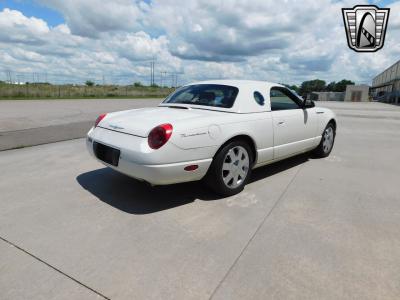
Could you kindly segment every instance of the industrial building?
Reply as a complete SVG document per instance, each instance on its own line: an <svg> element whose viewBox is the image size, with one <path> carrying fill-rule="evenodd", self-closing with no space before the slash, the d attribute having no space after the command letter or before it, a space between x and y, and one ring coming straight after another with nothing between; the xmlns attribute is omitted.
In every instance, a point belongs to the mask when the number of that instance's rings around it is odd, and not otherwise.
<svg viewBox="0 0 400 300"><path fill-rule="evenodd" d="M307 98L312 100L315 101L344 101L345 93L343 92L311 92L307 97Z"/></svg>
<svg viewBox="0 0 400 300"><path fill-rule="evenodd" d="M397 62L378 75L373 79L372 86L372 94L375 100L391 103L400 103L400 61Z"/></svg>
<svg viewBox="0 0 400 300"><path fill-rule="evenodd" d="M370 101L369 96L369 89L370 89L368 85L347 85L345 94L344 101L359 102L365 102Z"/></svg>
<svg viewBox="0 0 400 300"><path fill-rule="evenodd" d="M313 92L309 94L308 98L315 101L342 101L361 102L365 102L370 101L369 94L369 85L346 85L346 92Z"/></svg>

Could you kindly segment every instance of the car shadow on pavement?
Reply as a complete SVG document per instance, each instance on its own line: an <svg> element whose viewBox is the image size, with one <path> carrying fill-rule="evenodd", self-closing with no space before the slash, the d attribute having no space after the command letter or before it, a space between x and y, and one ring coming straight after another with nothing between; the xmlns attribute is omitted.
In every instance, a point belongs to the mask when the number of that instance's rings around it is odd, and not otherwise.
<svg viewBox="0 0 400 300"><path fill-rule="evenodd" d="M193 182L162 186L154 186L154 187L119 173L107 167L80 174L76 179L81 186L100 200L120 210L130 214L148 214L169 209L194 202L197 199L207 201L222 199L223 197L216 194L209 190L200 182ZM311 156L304 154L262 167L254 170L249 183L263 179L306 162Z"/></svg>

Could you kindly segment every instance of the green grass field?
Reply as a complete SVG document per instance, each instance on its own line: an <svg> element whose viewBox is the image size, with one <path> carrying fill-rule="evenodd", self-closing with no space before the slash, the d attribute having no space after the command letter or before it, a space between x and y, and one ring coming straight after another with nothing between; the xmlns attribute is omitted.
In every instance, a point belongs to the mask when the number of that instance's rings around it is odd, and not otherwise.
<svg viewBox="0 0 400 300"><path fill-rule="evenodd" d="M0 84L0 100L21 100L44 99L97 99L101 98L120 99L145 98L163 98L173 92L174 88L159 87L137 86L130 85L126 86L110 85L98 85L94 86L76 85L61 85L39 84L24 84L22 85L8 84Z"/></svg>

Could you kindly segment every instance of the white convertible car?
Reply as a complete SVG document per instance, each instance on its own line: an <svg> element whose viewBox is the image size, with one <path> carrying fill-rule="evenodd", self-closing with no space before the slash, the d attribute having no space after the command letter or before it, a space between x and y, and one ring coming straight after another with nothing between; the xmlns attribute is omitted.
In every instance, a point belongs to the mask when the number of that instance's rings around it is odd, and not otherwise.
<svg viewBox="0 0 400 300"><path fill-rule="evenodd" d="M90 153L104 164L119 172L154 185L161 185L192 181L202 179L219 194L232 195L241 191L251 175L252 169L298 154L313 150L318 157L325 157L329 155L333 147L337 125L335 115L331 110L315 106L312 101L305 101L296 94L280 84L258 81L214 80L189 84L178 89L164 100L158 107L136 109L100 115L87 135L87 147Z"/></svg>

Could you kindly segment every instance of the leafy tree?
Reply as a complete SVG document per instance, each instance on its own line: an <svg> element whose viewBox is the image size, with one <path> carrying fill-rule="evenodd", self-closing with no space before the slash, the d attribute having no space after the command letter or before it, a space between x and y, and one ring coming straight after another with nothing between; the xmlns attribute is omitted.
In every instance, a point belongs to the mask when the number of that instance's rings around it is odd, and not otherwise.
<svg viewBox="0 0 400 300"><path fill-rule="evenodd" d="M332 82L331 82L326 86L326 90L330 92L336 91L335 90L336 82L334 81Z"/></svg>
<svg viewBox="0 0 400 300"><path fill-rule="evenodd" d="M335 84L334 91L337 92L345 92L347 84L348 85L354 85L355 83L349 80L344 79L340 81Z"/></svg>
<svg viewBox="0 0 400 300"><path fill-rule="evenodd" d="M291 90L293 90L297 92L298 94L299 90L299 87L296 85L294 85L282 84Z"/></svg>
<svg viewBox="0 0 400 300"><path fill-rule="evenodd" d="M347 84L348 85L354 85L354 82L353 82L349 80L344 79L338 82L332 82L327 85L326 90L326 91L337 92L345 92Z"/></svg>
<svg viewBox="0 0 400 300"><path fill-rule="evenodd" d="M85 82L86 86L90 86L88 87L94 86L94 82L89 80L88 80Z"/></svg>
<svg viewBox="0 0 400 300"><path fill-rule="evenodd" d="M134 87L143 87L143 84L140 82L134 82Z"/></svg>
<svg viewBox="0 0 400 300"><path fill-rule="evenodd" d="M304 81L301 85L299 91L302 96L306 96L307 94L316 91L314 92L324 91L326 88L326 82L323 80L316 79L314 80Z"/></svg>

